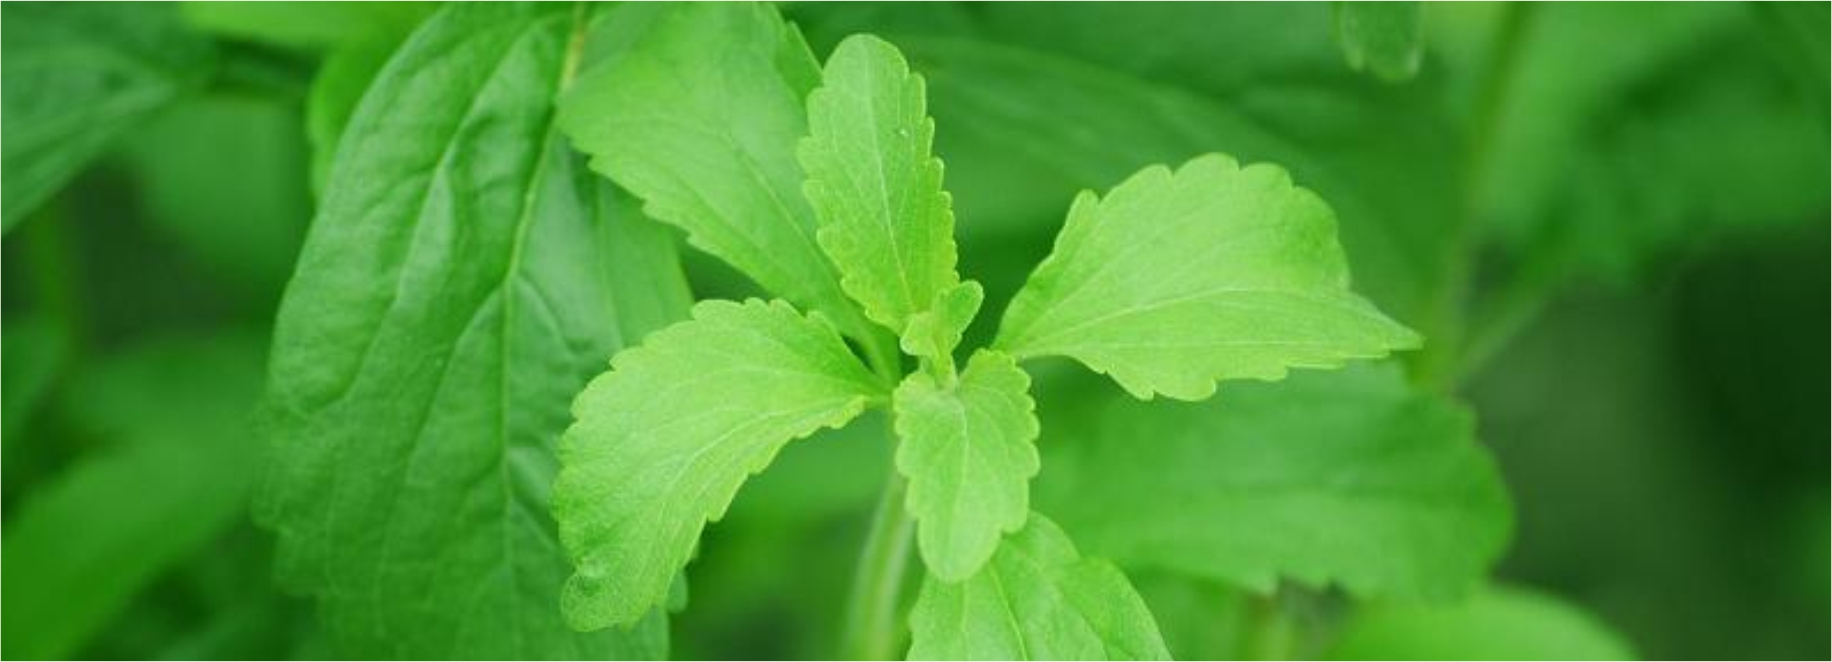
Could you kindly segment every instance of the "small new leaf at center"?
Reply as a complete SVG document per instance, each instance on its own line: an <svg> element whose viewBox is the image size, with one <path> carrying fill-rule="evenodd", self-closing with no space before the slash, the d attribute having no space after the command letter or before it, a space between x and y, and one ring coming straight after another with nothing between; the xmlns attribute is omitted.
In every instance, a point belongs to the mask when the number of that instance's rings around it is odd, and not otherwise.
<svg viewBox="0 0 1832 662"><path fill-rule="evenodd" d="M944 581L960 581L972 575L993 555L1003 533L1023 527L1029 512L1028 481L1039 471L1040 463L1034 441L1040 431L1029 389L1030 377L1006 354L983 350L974 355L956 383L944 384L925 372L909 376L893 395L899 444L896 459L898 470L910 479L907 506L919 522L918 544L928 570Z"/></svg>

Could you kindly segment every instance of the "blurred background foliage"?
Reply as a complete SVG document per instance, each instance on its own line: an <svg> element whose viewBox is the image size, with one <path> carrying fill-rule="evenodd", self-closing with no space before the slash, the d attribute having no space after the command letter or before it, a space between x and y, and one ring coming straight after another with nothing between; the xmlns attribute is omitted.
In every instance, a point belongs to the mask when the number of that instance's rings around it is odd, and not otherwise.
<svg viewBox="0 0 1832 662"><path fill-rule="evenodd" d="M1828 658L1832 612L1828 413L1828 4L1427 4L1424 50L1416 76L1396 81L1349 68L1333 37L1328 4L813 4L785 6L820 54L850 32L874 31L902 47L926 78L960 224L963 272L984 281L994 314L1047 249L1074 192L1109 187L1139 167L1215 150L1282 164L1336 207L1359 289L1431 339L1406 365L1415 381L1462 398L1509 485L1517 520L1494 587L1458 605L1348 604L1338 593L1294 586L1260 597L1215 582L1151 571L1134 572L1178 656ZM9 657L333 657L308 605L273 586L270 537L246 516L262 446L247 417L262 388L266 335L342 124L363 86L430 5L6 5L0 11L4 111L3 372L4 656ZM789 448L710 531L690 572L693 605L674 619L676 657L826 657L888 449L871 421ZM1044 369L1046 455L1081 427L1059 414L1115 401L1118 390L1073 370ZM689 256L698 295L743 295L751 286L710 259Z"/></svg>

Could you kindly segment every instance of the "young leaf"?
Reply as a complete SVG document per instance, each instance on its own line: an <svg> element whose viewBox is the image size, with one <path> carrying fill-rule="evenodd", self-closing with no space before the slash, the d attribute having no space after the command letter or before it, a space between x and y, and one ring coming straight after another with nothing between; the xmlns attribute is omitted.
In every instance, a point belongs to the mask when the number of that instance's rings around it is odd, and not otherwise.
<svg viewBox="0 0 1832 662"><path fill-rule="evenodd" d="M6 172L0 198L0 232L11 228L53 194L125 130L203 82L214 57L207 40L185 30L172 7L157 5L8 4L0 8L0 22L6 25L7 38L0 45L0 77L6 81L6 92L0 99L5 120L0 129L0 168Z"/></svg>
<svg viewBox="0 0 1832 662"><path fill-rule="evenodd" d="M1348 622L1338 642L1326 653L1326 659L1347 660L1401 659L1420 660L1497 659L1528 660L1636 660L1632 648L1622 637L1585 610L1549 595L1519 587L1492 586L1457 604L1437 605L1379 603L1362 606Z"/></svg>
<svg viewBox="0 0 1832 662"><path fill-rule="evenodd" d="M645 200L645 210L654 218L686 229L690 243L736 267L766 289L802 307L827 314L847 332L862 339L872 332L840 290L838 275L817 247L815 215L801 192L803 173L794 156L795 144L807 132L803 99L819 81L820 69L797 32L767 6L708 3L671 6L622 57L583 76L561 103L561 126L579 149L593 156L591 166Z"/></svg>
<svg viewBox="0 0 1832 662"><path fill-rule="evenodd" d="M1291 367L1334 367L1347 359L1380 357L1392 350L1417 346L1418 337L1348 290L1348 269L1336 240L1333 213L1315 194L1294 186L1285 171L1270 165L1240 166L1230 157L1212 154L1191 161L1175 172L1159 165L1145 169L1100 198L1087 191L1077 198L1051 255L1039 266L1008 308L996 345L1021 358L1066 355L1112 377L1136 397L1149 398L1157 393L1192 401L1211 395L1218 380L1243 378L1278 379Z"/></svg>
<svg viewBox="0 0 1832 662"><path fill-rule="evenodd" d="M949 160L950 188L958 213L975 220L958 228L967 246L995 234L1034 232L1080 190L1106 188L1152 163L1177 163L1222 148L1244 162L1276 162L1331 204L1357 289L1390 316L1428 334L1438 325L1437 301L1461 249L1452 230L1464 213L1455 196L1443 195L1443 184L1460 173L1464 150L1440 104L1412 87L1337 84L1341 59L1326 36L1298 45L1286 37L1312 33L1289 25L1295 18L1327 21L1327 9L1300 6L1253 9L1261 3L1167 3L1104 9L1106 2L1069 5L989 7L986 12L1026 26L1062 24L1048 38L1060 42L1061 32L1112 32L1123 18L1162 47L1167 34L1188 35L1191 25L1203 30L1200 49L1191 35L1178 50L1158 52L1128 71L1080 62L1046 52L966 39L899 39L900 46L919 67L938 73L929 79L930 112L945 130L937 136L937 150ZM1288 54L1305 66L1301 87L1282 77L1277 85L1201 84L1197 72L1174 64L1224 60L1249 67L1266 53L1250 46L1297 48L1316 57ZM1275 45L1218 39L1215 30L1225 25L1229 30L1278 35ZM1228 78L1243 71L1200 66L1201 73ZM1129 66L1115 53L1102 58L1101 65Z"/></svg>
<svg viewBox="0 0 1832 662"><path fill-rule="evenodd" d="M567 431L560 450L563 467L554 486L554 508L566 549L577 568L561 596L566 618L577 629L633 624L664 598L676 574L685 566L706 522L719 520L746 478L764 469L784 445L824 428L841 426L862 412L867 402L883 395L878 383L824 319L803 317L785 302L707 301L694 307L693 319L658 332L640 347L616 355L610 371L591 381L572 407L577 420Z"/></svg>
<svg viewBox="0 0 1832 662"><path fill-rule="evenodd" d="M913 356L941 361L952 367L952 352L958 346L967 327L976 316L983 302L984 291L978 282L964 281L937 293L935 300L925 311L911 316L899 342L902 350Z"/></svg>
<svg viewBox="0 0 1832 662"><path fill-rule="evenodd" d="M352 655L367 657L657 657L665 654L665 623L659 614L631 630L582 635L570 631L555 609L568 568L547 503L557 465L553 448L568 419L567 403L614 352L685 313L689 297L666 230L637 215L634 202L588 171L554 128L552 98L568 75L567 46L578 36L570 7L455 3L442 9L405 42L374 81L353 116L277 321L267 406L274 454L258 507L259 517L279 533L280 573L288 583L319 597L325 622Z"/></svg>
<svg viewBox="0 0 1832 662"><path fill-rule="evenodd" d="M957 582L968 578L992 556L1002 534L1022 528L1029 513L1028 482L1040 468L1034 441L1039 431L1029 390L1030 378L1008 355L983 350L975 354L954 384L940 383L926 371L911 374L893 396L898 438L897 469L909 478L908 509L918 521L920 549L928 569L942 581Z"/></svg>
<svg viewBox="0 0 1832 662"><path fill-rule="evenodd" d="M818 241L842 274L841 284L872 320L902 334L910 317L926 310L940 293L959 283L950 196L942 190L943 166L930 152L935 123L926 115L924 80L911 72L897 48L871 35L857 35L842 42L827 61L823 86L813 91L807 101L810 136L801 143L798 158L807 172L806 195L821 219Z"/></svg>
<svg viewBox="0 0 1832 662"><path fill-rule="evenodd" d="M1031 513L1027 526L1006 539L990 562L963 583L947 583L931 577L924 584L911 613L912 644L908 657L912 660L1166 660L1170 659L1150 611L1119 569L1102 560L1081 557L1066 535L1054 524L1039 514Z"/></svg>
<svg viewBox="0 0 1832 662"><path fill-rule="evenodd" d="M1423 42L1423 26L1422 9L1419 2L1338 2L1332 3L1335 34L1344 57L1351 68L1357 70L1369 70L1382 79L1392 82L1403 81L1416 75L1422 58Z"/></svg>
<svg viewBox="0 0 1832 662"><path fill-rule="evenodd" d="M1304 373L1274 384L1244 384L1207 403L1142 403L1119 397L1103 407L1078 407L1062 419L1048 416L1050 428L1069 437L1051 446L1036 498L1092 551L1130 568L1157 568L1193 574L1268 593L1285 577L1318 586L1335 583L1359 597L1445 598L1461 595L1479 583L1505 547L1513 520L1506 494L1491 457L1473 440L1470 415L1439 397L1413 390L1394 365L1375 365L1327 373Z"/></svg>

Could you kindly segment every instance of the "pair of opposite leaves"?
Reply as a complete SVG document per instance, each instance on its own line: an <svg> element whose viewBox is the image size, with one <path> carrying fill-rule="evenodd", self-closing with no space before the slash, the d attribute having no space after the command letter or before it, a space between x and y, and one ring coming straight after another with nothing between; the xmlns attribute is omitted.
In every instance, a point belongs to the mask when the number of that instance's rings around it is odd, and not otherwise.
<svg viewBox="0 0 1832 662"><path fill-rule="evenodd" d="M562 109L561 125L600 170L644 199L649 215L687 230L690 242L729 262L789 301L703 302L683 321L625 352L577 398L552 499L563 541L577 568L562 597L569 622L582 629L634 623L663 601L707 522L721 517L746 477L763 469L787 442L851 421L868 406L888 404L895 417L897 469L910 480L906 506L918 521L919 551L931 574L912 618L969 623L990 582L1026 581L1036 610L1070 612L1090 651L1059 650L1053 656L1161 657L1161 643L1120 623L1149 618L1116 569L1080 558L1058 528L1029 510L1028 481L1039 469L1036 420L1021 359L1066 355L1110 376L1136 397L1206 398L1224 378L1278 379L1291 367L1328 367L1417 345L1418 337L1348 290L1348 274L1328 206L1278 168L1208 154L1178 168L1147 167L1100 198L1086 191L1074 201L1056 246L1013 300L991 347L977 350L958 373L951 357L983 299L980 287L957 274L951 205L931 143L923 84L892 45L865 35L843 41L822 71L791 26L739 12L682 11L663 17L650 39L579 85ZM728 54L715 69L687 70L670 48L708 41L656 38L671 31L718 34ZM898 365L880 352L889 334L923 366L893 388L883 375ZM951 657L948 643L917 638L925 657ZM800 146L770 140L786 125L796 128ZM845 335L858 341L877 373L847 347ZM682 175L729 168L721 182Z"/></svg>

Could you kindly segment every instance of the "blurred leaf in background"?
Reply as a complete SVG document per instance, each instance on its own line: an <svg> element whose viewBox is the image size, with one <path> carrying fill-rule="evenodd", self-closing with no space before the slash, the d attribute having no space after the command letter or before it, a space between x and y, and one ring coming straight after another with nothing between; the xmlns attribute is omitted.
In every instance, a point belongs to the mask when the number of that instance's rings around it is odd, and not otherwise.
<svg viewBox="0 0 1832 662"><path fill-rule="evenodd" d="M263 342L258 336L245 334L151 342L107 359L74 376L65 399L66 415L95 446L53 480L28 496L8 523L3 549L8 567L31 571L10 573L4 584L5 657L38 659L71 657L149 583L246 516L247 495L255 472L255 453L247 418L260 391Z"/></svg>
<svg viewBox="0 0 1832 662"><path fill-rule="evenodd" d="M91 5L80 7L22 3L6 6L0 17L7 34L0 57L0 77L6 81L0 100L6 120L0 127L0 168L6 172L0 212L0 229L11 230L124 132L207 80L213 55L210 41L183 29L173 6L160 4Z"/></svg>
<svg viewBox="0 0 1832 662"><path fill-rule="evenodd" d="M1399 659L1422 660L1514 659L1523 660L1636 660L1634 652L1619 636L1584 612L1538 592L1505 586L1492 586L1458 603L1436 606L1374 604L1361 610L1348 624L1326 659L1355 660Z"/></svg>

